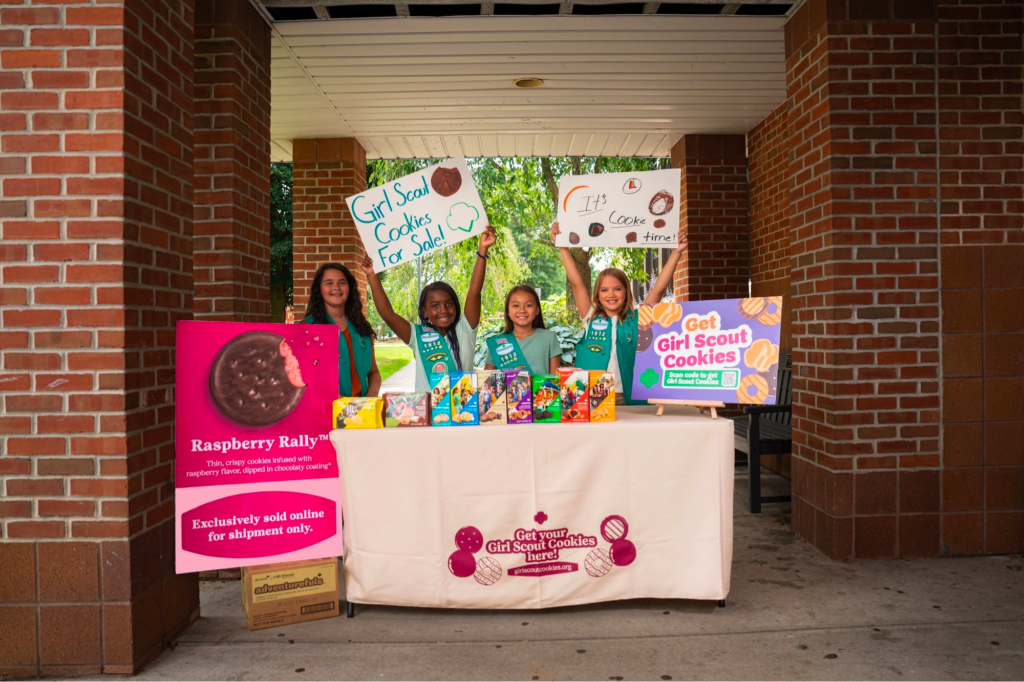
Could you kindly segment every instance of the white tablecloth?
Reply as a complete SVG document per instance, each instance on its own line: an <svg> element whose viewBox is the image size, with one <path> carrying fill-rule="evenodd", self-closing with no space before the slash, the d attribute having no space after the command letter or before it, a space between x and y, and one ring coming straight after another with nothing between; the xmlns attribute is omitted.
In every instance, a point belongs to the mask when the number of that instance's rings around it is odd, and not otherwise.
<svg viewBox="0 0 1024 682"><path fill-rule="evenodd" d="M653 407L619 408L616 423L505 425L332 431L331 438L339 457L343 504L345 554L344 577L348 600L355 603L468 608L539 608L633 598L724 599L729 591L732 554L733 422L700 415L693 408L667 408L665 416L656 418Z"/></svg>

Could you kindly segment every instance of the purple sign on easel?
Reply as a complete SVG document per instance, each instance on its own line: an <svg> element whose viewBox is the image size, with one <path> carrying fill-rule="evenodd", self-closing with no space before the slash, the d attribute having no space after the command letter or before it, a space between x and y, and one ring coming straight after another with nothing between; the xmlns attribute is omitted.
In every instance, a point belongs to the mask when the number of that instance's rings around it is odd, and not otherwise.
<svg viewBox="0 0 1024 682"><path fill-rule="evenodd" d="M780 327L782 316L782 297L754 297L754 298L691 302L666 302L640 308L636 361L633 379L633 397L640 400L711 401L747 404L775 404L778 370Z"/></svg>

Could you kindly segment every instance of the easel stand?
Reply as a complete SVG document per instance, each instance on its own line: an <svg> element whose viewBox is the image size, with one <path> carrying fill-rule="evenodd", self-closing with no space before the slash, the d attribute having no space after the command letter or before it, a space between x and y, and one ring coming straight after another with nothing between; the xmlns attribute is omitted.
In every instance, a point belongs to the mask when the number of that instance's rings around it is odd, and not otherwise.
<svg viewBox="0 0 1024 682"><path fill-rule="evenodd" d="M648 403L652 405L658 405L657 416L663 416L664 408L667 405L691 406L699 408L702 415L705 409L710 409L711 419L717 419L717 413L716 408L725 408L725 403L716 401L693 401L681 400L659 399L648 399Z"/></svg>

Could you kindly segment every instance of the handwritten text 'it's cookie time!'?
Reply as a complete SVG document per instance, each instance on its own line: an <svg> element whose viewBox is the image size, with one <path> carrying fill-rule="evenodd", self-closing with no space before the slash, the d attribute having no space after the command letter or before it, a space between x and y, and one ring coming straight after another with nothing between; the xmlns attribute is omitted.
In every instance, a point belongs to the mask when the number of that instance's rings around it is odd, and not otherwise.
<svg viewBox="0 0 1024 682"><path fill-rule="evenodd" d="M722 329L720 315L714 311L705 315L695 314L686 315L681 324L682 333L672 332L658 336L655 341L655 349L660 358L662 369L679 369L705 366L732 367L738 365L741 358L741 350L750 346L753 341L752 331L748 325L744 324L732 329Z"/></svg>

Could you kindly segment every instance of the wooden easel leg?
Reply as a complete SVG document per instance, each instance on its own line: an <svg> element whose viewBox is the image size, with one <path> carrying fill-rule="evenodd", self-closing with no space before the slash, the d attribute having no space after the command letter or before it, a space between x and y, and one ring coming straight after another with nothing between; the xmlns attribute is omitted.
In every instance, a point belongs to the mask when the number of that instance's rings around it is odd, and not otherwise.
<svg viewBox="0 0 1024 682"><path fill-rule="evenodd" d="M664 406L665 405L659 405L656 415L656 416L660 417L663 416Z"/></svg>
<svg viewBox="0 0 1024 682"><path fill-rule="evenodd" d="M711 413L711 418L713 419L717 419L717 412L715 407L711 407L710 409Z"/></svg>

